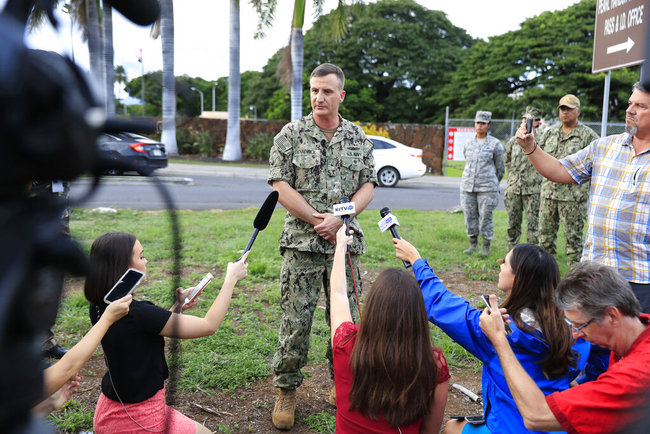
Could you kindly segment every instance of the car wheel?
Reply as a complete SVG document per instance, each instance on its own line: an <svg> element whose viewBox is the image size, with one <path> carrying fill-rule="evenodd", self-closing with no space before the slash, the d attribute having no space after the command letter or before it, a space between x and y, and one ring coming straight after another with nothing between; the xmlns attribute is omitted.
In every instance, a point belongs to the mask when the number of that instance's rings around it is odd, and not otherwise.
<svg viewBox="0 0 650 434"><path fill-rule="evenodd" d="M121 170L115 169L111 169L105 172L106 176L107 175L119 176L123 174L123 171Z"/></svg>
<svg viewBox="0 0 650 434"><path fill-rule="evenodd" d="M399 172L393 167L388 166L384 167L379 171L377 176L379 185L385 187L395 187L399 180Z"/></svg>

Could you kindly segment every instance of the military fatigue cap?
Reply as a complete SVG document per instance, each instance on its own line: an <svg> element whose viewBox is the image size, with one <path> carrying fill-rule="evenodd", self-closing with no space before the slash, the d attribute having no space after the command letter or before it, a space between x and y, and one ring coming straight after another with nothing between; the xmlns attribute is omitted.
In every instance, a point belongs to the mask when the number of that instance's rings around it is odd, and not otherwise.
<svg viewBox="0 0 650 434"><path fill-rule="evenodd" d="M536 108L531 106L527 106L524 112L523 117L531 117L534 119L541 119L541 112L540 110Z"/></svg>
<svg viewBox="0 0 650 434"><path fill-rule="evenodd" d="M490 123L491 123L491 119L492 113L488 111L477 111L475 117L475 122Z"/></svg>
<svg viewBox="0 0 650 434"><path fill-rule="evenodd" d="M568 107L572 109L581 107L580 106L580 101L575 95L571 94L568 94L564 96L559 100L558 109L559 107L564 106Z"/></svg>

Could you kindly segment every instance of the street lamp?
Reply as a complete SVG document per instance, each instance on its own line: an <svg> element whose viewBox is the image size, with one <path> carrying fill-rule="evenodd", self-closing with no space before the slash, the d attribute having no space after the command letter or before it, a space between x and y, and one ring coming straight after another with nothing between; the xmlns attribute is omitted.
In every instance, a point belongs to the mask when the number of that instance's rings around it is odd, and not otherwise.
<svg viewBox="0 0 650 434"><path fill-rule="evenodd" d="M255 105L251 105L249 108L249 110L253 110L254 114L254 118L256 121L257 117L257 109Z"/></svg>
<svg viewBox="0 0 650 434"><path fill-rule="evenodd" d="M215 89L218 84L219 83L214 83L212 89L212 111L214 112L216 111L215 100Z"/></svg>
<svg viewBox="0 0 650 434"><path fill-rule="evenodd" d="M201 112L202 114L203 112L204 105L203 103L204 99L204 95L202 91L194 87L191 87L191 90L198 92L200 94Z"/></svg>

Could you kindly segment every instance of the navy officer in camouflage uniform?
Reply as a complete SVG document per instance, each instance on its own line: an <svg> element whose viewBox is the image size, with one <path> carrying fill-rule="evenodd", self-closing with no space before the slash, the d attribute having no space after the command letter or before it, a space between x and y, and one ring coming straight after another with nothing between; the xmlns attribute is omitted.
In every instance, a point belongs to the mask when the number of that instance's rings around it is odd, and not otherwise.
<svg viewBox="0 0 650 434"><path fill-rule="evenodd" d="M466 143L463 152L466 161L461 180L460 195L461 207L464 214L466 230L470 243L470 247L463 252L470 255L476 250L479 234L483 239L481 255L485 257L489 255L491 239L493 238L493 211L498 206L499 190L499 183L505 173L504 150L501 141L487 134L491 124L491 112L485 111L476 111L474 124L476 135Z"/></svg>
<svg viewBox="0 0 650 434"><path fill-rule="evenodd" d="M510 250L519 243L521 233L522 217L525 212L527 222L526 243L538 244L538 223L541 185L543 178L534 168L516 141L516 137L514 136L506 143L504 156L505 164L508 174L506 190L504 196L504 204L507 212L508 226L506 240L506 252ZM541 122L541 112L533 107L526 107L523 118L533 118L533 125L535 134ZM535 138L539 140L536 134Z"/></svg>
<svg viewBox="0 0 650 434"><path fill-rule="evenodd" d="M565 248L567 263L570 267L580 262L584 242L583 231L587 215L587 202L589 195L590 182L585 182L579 186L575 184L559 184L544 178L541 188L541 197L539 221L539 244L555 257L556 253L556 239L560 221L565 234L566 244ZM537 144L548 154L558 159L573 154L586 147L600 136L595 131L579 122L578 117L580 113L580 102L578 98L570 93L560 98L558 108L561 123L546 130Z"/></svg>
<svg viewBox="0 0 650 434"><path fill-rule="evenodd" d="M303 378L301 371L307 360L312 319L322 288L326 294L325 317L329 327L329 278L335 249L336 233L343 221L332 214L333 206L347 196L355 205L357 214L363 211L373 198L376 181L372 151L373 146L360 127L342 118L337 111L345 96L343 71L336 65L326 63L319 66L311 73L310 86L312 113L285 126L275 138L270 154L270 167L269 182L279 194L279 201L287 210L284 226L280 238L280 249L283 259L280 281L282 317L277 350L272 362L274 373L273 383L279 390L272 417L274 427L287 430L293 426L296 403L296 388L301 385ZM365 253L365 240L357 219L352 217L349 225L354 231L354 242L350 247L357 292L361 295L360 254ZM346 266L349 301L353 319L356 323L359 317L350 268ZM333 379L331 343L328 339L327 357ZM335 405L335 389L330 394L330 402Z"/></svg>

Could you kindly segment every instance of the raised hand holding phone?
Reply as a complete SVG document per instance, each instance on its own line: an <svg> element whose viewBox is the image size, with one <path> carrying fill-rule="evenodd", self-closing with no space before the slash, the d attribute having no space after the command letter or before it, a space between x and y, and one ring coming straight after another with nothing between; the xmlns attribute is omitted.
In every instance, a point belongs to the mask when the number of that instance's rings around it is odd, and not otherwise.
<svg viewBox="0 0 650 434"><path fill-rule="evenodd" d="M183 307L190 304L199 294L203 292L204 289L214 277L209 271L200 282L195 286L190 294L186 296L183 303Z"/></svg>
<svg viewBox="0 0 650 434"><path fill-rule="evenodd" d="M481 297L485 303L489 312L492 313L492 309L490 304L489 295L485 294L481 295ZM504 326L506 335L508 335L512 333L513 332L511 328L504 318Z"/></svg>
<svg viewBox="0 0 650 434"><path fill-rule="evenodd" d="M104 297L104 303L109 304L131 293L140 282L145 275L145 273L134 268L129 268L120 278Z"/></svg>

